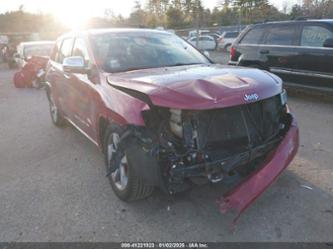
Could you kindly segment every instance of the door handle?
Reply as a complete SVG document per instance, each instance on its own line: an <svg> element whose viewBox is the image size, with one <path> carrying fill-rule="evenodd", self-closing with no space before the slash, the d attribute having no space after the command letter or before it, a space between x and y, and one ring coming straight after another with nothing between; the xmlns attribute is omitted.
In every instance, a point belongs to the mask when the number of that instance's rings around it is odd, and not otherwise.
<svg viewBox="0 0 333 249"><path fill-rule="evenodd" d="M271 52L268 50L262 50L261 49L260 54L269 54Z"/></svg>

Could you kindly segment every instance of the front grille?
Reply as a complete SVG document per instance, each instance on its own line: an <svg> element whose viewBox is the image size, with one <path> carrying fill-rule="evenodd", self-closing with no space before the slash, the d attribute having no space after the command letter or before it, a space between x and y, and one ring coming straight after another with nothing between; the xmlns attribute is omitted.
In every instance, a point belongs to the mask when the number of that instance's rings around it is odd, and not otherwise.
<svg viewBox="0 0 333 249"><path fill-rule="evenodd" d="M229 108L217 109L205 111L189 112L184 115L191 118L192 125L198 130L197 141L198 149L216 149L222 147L227 150L237 151L241 151L249 146L249 141L251 146L257 146L266 142L278 133L283 109L281 104L279 95L260 101L244 105Z"/></svg>

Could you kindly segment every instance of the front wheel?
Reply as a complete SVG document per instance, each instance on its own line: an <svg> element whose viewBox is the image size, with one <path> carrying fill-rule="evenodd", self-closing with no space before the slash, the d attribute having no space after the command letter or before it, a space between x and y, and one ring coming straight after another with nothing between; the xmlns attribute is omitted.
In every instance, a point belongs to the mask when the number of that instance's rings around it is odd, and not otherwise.
<svg viewBox="0 0 333 249"><path fill-rule="evenodd" d="M128 159L127 155L126 146L120 146L120 133L119 133L113 129L109 129L106 133L104 150L107 173L111 186L113 190L117 197L124 201L132 201L146 198L152 194L154 187L146 184L138 175L135 168L133 166L133 162Z"/></svg>

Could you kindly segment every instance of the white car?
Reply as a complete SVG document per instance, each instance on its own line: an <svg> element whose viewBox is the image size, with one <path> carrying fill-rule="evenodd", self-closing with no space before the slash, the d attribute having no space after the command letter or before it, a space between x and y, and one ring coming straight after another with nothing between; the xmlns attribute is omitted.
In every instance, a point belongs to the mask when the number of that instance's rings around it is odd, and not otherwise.
<svg viewBox="0 0 333 249"><path fill-rule="evenodd" d="M236 39L238 37L239 33L238 31L226 31L228 32L223 32L223 33L219 39L218 40L218 48L219 50L223 50L229 52L230 49L232 44Z"/></svg>
<svg viewBox="0 0 333 249"><path fill-rule="evenodd" d="M216 42L214 38L210 36L204 35L203 36L195 37L190 38L188 41L190 43L194 46L198 48L200 50L215 50L216 48ZM198 47L197 44L197 38L198 40Z"/></svg>
<svg viewBox="0 0 333 249"><path fill-rule="evenodd" d="M26 63L26 61L29 57L34 56L46 56L46 57L50 56L52 50L54 45L54 42L50 41L35 41L33 42L21 42L17 47L17 51L15 55L14 54L14 59L19 68L23 68L23 67Z"/></svg>
<svg viewBox="0 0 333 249"><path fill-rule="evenodd" d="M197 36L197 30L191 30L193 31L189 31L187 39L190 39ZM211 32L208 30L199 30L199 34L200 36L202 35L206 35Z"/></svg>

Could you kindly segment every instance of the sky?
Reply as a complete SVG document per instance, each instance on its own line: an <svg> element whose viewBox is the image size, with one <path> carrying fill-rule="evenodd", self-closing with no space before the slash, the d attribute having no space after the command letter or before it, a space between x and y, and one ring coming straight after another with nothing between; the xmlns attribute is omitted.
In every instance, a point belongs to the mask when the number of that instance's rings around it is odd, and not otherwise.
<svg viewBox="0 0 333 249"><path fill-rule="evenodd" d="M24 5L24 10L32 12L37 12L52 13L61 19L65 22L76 22L78 23L89 17L96 16L102 16L106 8L111 9L116 14L120 14L127 17L133 9L134 4L134 0L63 0L0 0L0 12L5 12L11 10L17 10L20 5ZM270 2L281 10L285 2L290 6L296 3L300 3L302 0L270 0ZM205 7L213 9L219 1L217 0L202 0ZM140 0L143 6L147 0Z"/></svg>

